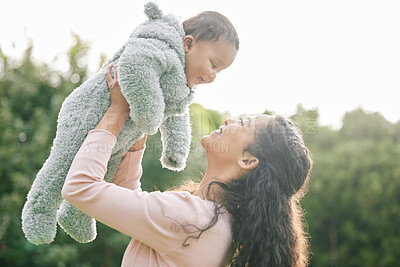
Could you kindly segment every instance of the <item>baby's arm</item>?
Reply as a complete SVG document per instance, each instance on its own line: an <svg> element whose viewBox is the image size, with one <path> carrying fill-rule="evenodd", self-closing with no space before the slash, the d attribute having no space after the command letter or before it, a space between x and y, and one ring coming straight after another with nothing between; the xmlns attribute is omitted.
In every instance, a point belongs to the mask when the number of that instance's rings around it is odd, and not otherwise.
<svg viewBox="0 0 400 267"><path fill-rule="evenodd" d="M155 134L163 119L165 106L163 94L160 85L160 78L165 71L166 61L164 51L160 49L148 39L131 39L123 52L119 61L118 74L121 90L126 99L129 104L130 110L130 117L136 124L139 131L148 134Z"/></svg>
<svg viewBox="0 0 400 267"><path fill-rule="evenodd" d="M186 114L180 115L172 116L166 119L163 123L160 128L162 144L163 144L163 151L161 159L163 166L168 168L172 170L179 171L183 170L186 164L186 160L188 156L190 150L191 136L190 117L188 112L184 113Z"/></svg>

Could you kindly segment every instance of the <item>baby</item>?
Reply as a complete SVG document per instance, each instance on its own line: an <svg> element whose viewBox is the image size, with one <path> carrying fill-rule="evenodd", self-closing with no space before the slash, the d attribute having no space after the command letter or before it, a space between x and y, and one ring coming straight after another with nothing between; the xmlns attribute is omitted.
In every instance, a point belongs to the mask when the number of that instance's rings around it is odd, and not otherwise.
<svg viewBox="0 0 400 267"><path fill-rule="evenodd" d="M214 81L218 72L230 66L235 59L239 46L238 36L230 21L224 16L216 12L204 12L181 23L172 15L164 16L155 3L148 3L145 7L145 12L149 19L134 30L127 42L98 72L71 93L63 103L58 118L56 135L50 155L37 175L28 196L22 212L22 228L28 240L35 244L49 243L53 241L56 231L56 221L72 237L80 243L91 242L96 236L96 229L94 220L62 199L61 192L64 181L73 159L89 131L95 127L110 105L110 97L105 75L107 65L118 64L118 78L122 92L129 105L129 118L124 124L110 158L104 180L108 182L112 181L123 156L132 144L146 134L154 134L160 129L164 149L161 160L164 167L178 171L183 169L190 149L191 133L188 106L193 100L195 85Z"/></svg>
<svg viewBox="0 0 400 267"><path fill-rule="evenodd" d="M185 72L187 81L187 85L191 88L196 84L209 83L214 81L218 72L226 68L231 65L235 58L239 48L239 41L238 36L233 26L226 17L216 12L207 11L201 13L194 17L190 18L183 22L183 27L185 34L183 38L183 42L185 54Z"/></svg>
<svg viewBox="0 0 400 267"><path fill-rule="evenodd" d="M138 26L130 37L126 45L105 64L118 63L118 78L122 92L130 106L130 117L134 122L140 120L141 131L154 135L165 117L184 114L188 105L193 101L194 93L192 89L195 85L214 81L218 72L230 66L235 59L239 46L239 41L236 31L230 21L224 16L216 12L204 12L181 23L171 15L163 16L155 3L148 3L145 7L145 12L150 20ZM145 91L138 88L145 88Z"/></svg>

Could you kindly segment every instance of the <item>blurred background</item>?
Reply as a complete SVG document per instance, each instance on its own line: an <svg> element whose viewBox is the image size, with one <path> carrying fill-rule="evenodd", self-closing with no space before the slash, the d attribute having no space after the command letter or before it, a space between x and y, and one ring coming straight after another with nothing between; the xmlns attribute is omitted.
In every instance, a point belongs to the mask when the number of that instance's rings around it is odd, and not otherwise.
<svg viewBox="0 0 400 267"><path fill-rule="evenodd" d="M221 73L213 84L198 86L195 103L190 106L193 136L191 151L186 169L178 174L161 168L160 164L161 146L159 134L149 137L143 163L144 172L142 182L143 190L164 190L181 183L188 178L200 179L206 167L200 137L218 128L229 117L238 118L257 113L280 114L291 117L302 130L315 162L308 193L301 202L305 211L311 247L311 266L400 266L400 110L396 94L400 85L400 37L398 33L400 26L400 3L393 1L260 1L234 3L230 1L205 1L182 4L178 1L158 2L165 13L175 13L183 20L204 10L216 10L226 15L236 27L241 40L241 48L233 65ZM0 20L0 102L0 266L119 266L129 238L98 223L98 237L90 244L79 244L68 237L60 227L54 242L48 245L35 246L26 240L21 229L21 210L36 174L49 155L56 129L58 112L65 97L95 72L127 39L134 27L145 20L143 5L146 1L60 1L16 1L2 4Z"/></svg>

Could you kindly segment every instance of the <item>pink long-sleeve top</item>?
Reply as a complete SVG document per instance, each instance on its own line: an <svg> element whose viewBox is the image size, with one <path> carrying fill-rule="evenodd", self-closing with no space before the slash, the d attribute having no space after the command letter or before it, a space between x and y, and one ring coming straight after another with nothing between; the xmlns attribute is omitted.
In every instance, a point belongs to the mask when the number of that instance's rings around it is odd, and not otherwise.
<svg viewBox="0 0 400 267"><path fill-rule="evenodd" d="M132 238L123 256L122 266L165 266L194 267L199 266L203 267L224 266L231 241L230 216L227 212L221 215L214 226L201 234L200 238L193 238L199 234L195 227L203 228L209 224L214 215L214 202L202 199L187 192L143 192L140 188L140 179L142 172L141 162L144 149L134 152L127 152L123 158L112 183L105 182L103 178L107 170L107 164L110 158L112 150L116 143L117 139L113 134L106 130L97 129L89 132L89 133L73 161L69 171L61 194L67 201L93 218L127 235Z"/></svg>

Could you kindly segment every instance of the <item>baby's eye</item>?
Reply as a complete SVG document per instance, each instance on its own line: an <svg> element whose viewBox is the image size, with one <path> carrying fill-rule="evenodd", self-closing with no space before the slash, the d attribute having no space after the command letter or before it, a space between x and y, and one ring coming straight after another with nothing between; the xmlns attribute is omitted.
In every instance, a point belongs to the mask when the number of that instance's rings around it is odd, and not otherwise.
<svg viewBox="0 0 400 267"><path fill-rule="evenodd" d="M218 67L211 61L212 68L215 69Z"/></svg>

